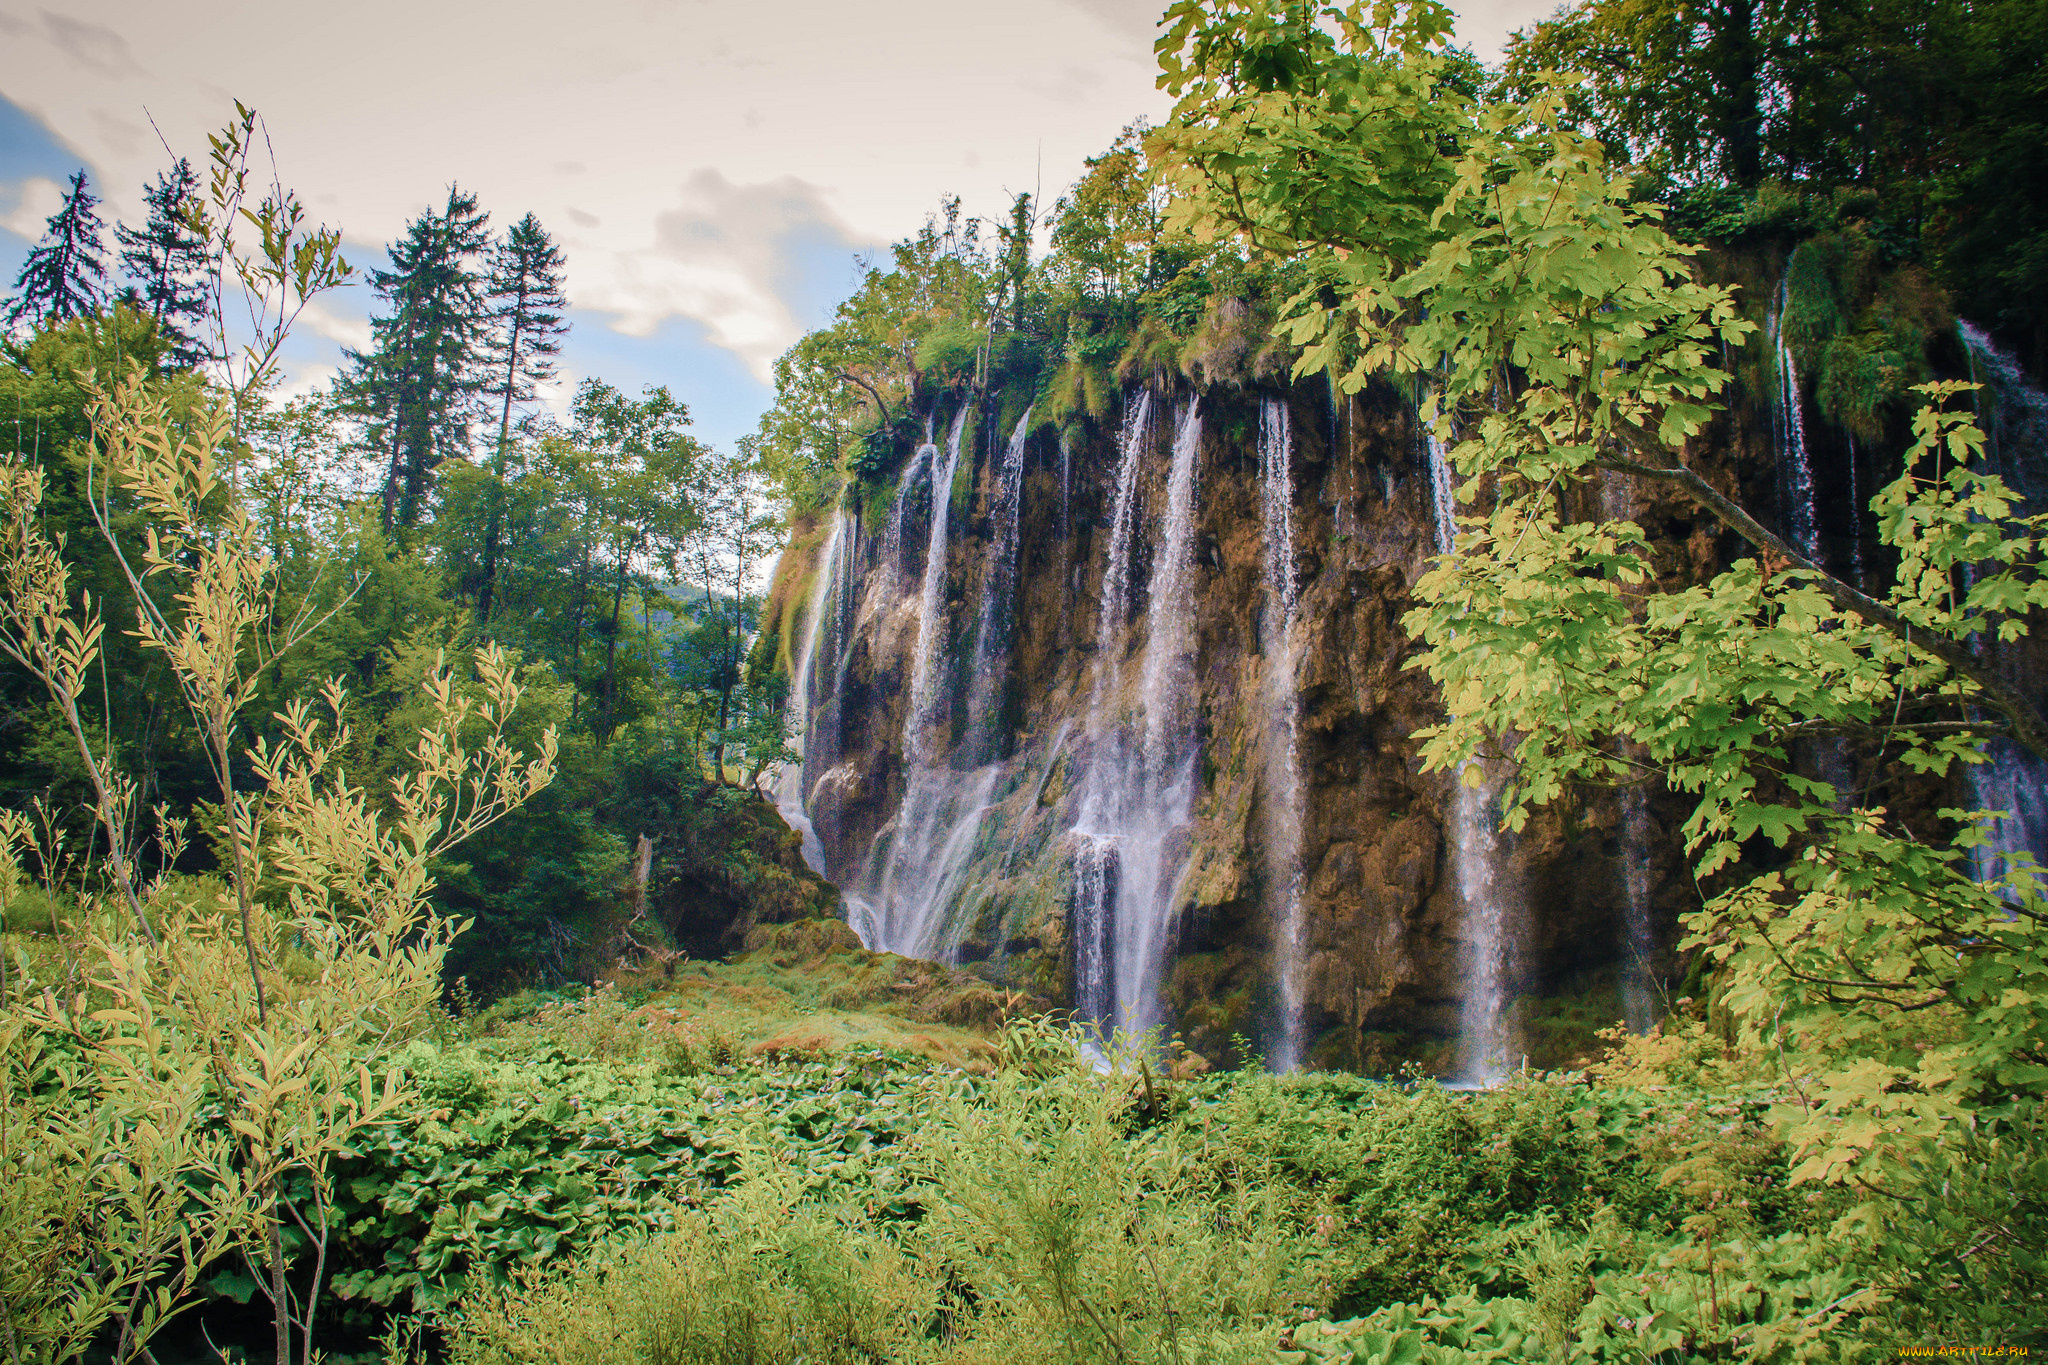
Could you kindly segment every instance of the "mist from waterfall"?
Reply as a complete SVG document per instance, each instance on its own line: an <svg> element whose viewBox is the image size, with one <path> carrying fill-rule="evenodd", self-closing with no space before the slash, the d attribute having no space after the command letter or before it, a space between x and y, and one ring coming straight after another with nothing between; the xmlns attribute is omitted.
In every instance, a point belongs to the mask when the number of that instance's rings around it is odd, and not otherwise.
<svg viewBox="0 0 2048 1365"><path fill-rule="evenodd" d="M1150 443L1150 394L1133 403L1121 435L1110 549L1098 622L1096 674L1090 705L1088 768L1073 830L1075 871L1076 999L1080 1012L1106 1030L1141 1032L1160 1023L1160 989L1169 942L1175 890L1186 861L1197 772L1194 589L1201 419L1198 400L1182 411L1176 423L1144 614L1144 643L1133 697L1124 663L1125 635L1134 618L1130 572L1140 512L1143 458Z"/></svg>
<svg viewBox="0 0 2048 1365"><path fill-rule="evenodd" d="M1278 732L1267 746L1266 865L1268 884L1277 903L1270 907L1274 927L1281 1012L1279 1040L1271 1060L1278 1071L1294 1070L1302 1064L1306 1049L1304 1004L1306 952L1303 900L1305 879L1303 840L1305 794L1300 762L1297 623L1298 607L1293 528L1292 436L1290 408L1284 399L1268 396L1261 400L1258 447L1267 593L1262 670L1270 716Z"/></svg>
<svg viewBox="0 0 2048 1365"><path fill-rule="evenodd" d="M1502 851L1481 765L1469 760L1457 770L1448 830L1453 877L1459 897L1466 948L1466 989L1461 1008L1460 1081L1484 1086L1498 1082L1508 1073L1513 1044L1506 1015L1506 994L1511 948L1501 873ZM1453 478L1440 440L1432 429L1425 428L1437 553L1448 556L1455 552L1456 506Z"/></svg>

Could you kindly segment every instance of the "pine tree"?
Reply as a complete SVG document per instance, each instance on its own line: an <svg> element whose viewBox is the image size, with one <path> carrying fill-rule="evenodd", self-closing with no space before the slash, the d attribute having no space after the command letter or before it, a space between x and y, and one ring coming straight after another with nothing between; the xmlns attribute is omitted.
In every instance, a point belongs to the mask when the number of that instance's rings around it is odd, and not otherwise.
<svg viewBox="0 0 2048 1365"><path fill-rule="evenodd" d="M479 621L488 620L492 606L503 527L503 485L514 403L532 401L535 385L555 376L554 358L569 327L561 315L567 305L562 290L563 255L532 213L525 215L492 250L488 295L490 325L483 396L498 402L500 425L493 461L477 613Z"/></svg>
<svg viewBox="0 0 2048 1365"><path fill-rule="evenodd" d="M106 302L106 270L103 239L104 227L97 213L98 201L88 188L85 170L75 172L58 212L47 220L46 235L29 253L15 282L17 295L7 306L3 321L11 327L26 323L34 328L48 322L92 315Z"/></svg>
<svg viewBox="0 0 2048 1365"><path fill-rule="evenodd" d="M347 353L355 368L343 387L351 407L365 422L372 445L388 459L382 501L385 528L415 525L424 507L432 470L443 461L468 457L482 376L480 369L487 319L483 280L476 265L488 246L487 218L474 197L452 186L445 210L421 214L391 251L392 270L370 272L371 287L391 309L387 316L372 319L373 350Z"/></svg>
<svg viewBox="0 0 2048 1365"><path fill-rule="evenodd" d="M209 355L199 340L198 328L207 311L204 275L207 262L206 244L185 219L198 190L198 176L188 160L181 157L144 195L150 214L141 230L118 224L114 232L121 246L120 262L131 283L122 298L157 323L160 334L171 344L168 359L176 366L191 368L203 363Z"/></svg>

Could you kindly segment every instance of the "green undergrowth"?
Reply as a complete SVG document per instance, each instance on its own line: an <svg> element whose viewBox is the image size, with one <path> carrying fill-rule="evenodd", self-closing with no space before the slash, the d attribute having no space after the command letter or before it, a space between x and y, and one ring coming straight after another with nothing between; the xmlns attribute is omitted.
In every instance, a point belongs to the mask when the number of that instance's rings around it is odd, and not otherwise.
<svg viewBox="0 0 2048 1365"><path fill-rule="evenodd" d="M1910 1221L1875 1212L1841 1189L1790 1185L1768 1086L1633 1088L1596 1075L1529 1076L1481 1094L1332 1073L1219 1072L1177 1080L1128 1053L1102 1071L1074 1034L1032 1018L992 1031L978 1072L864 1041L813 1057L778 1048L600 1050L555 1023L523 1021L478 1022L493 1035L414 1044L397 1060L423 1082L422 1111L366 1141L335 1176L345 1237L332 1268L345 1337L365 1344L395 1324L458 1365L707 1362L1332 1362L1876 1360L1905 1341L1942 1341L1992 1294L2016 1342L2042 1298L2042 1265L2012 1250L2048 1225L2048 1149L2032 1131L1978 1134L1973 1151L1934 1155ZM768 948L727 966L731 990L758 990L777 957ZM1986 1216L2022 1239L1984 1256ZM213 1294L247 1301L256 1286L223 1275ZM822 972L816 999L846 983Z"/></svg>
<svg viewBox="0 0 2048 1365"><path fill-rule="evenodd" d="M333 1284L338 1296L360 1308L443 1309L466 1288L584 1251L617 1233L657 1233L736 1182L750 1161L769 1160L800 1170L806 1192L837 1199L851 1187L883 1209L901 1184L887 1155L922 1124L960 1073L873 1047L858 1047L828 1062L727 1062L682 1075L663 1063L625 1063L572 1058L555 1047L481 1044L440 1047L417 1043L398 1060L425 1080L427 1111L363 1144L338 1178L338 1202L350 1232L347 1257Z"/></svg>
<svg viewBox="0 0 2048 1365"><path fill-rule="evenodd" d="M1104 1074L1059 1058L1043 1029L1006 1036L1006 1065L989 1077L865 1064L721 1079L713 1089L745 1087L760 1125L752 1145L691 1169L653 1213L562 1256L519 1256L436 1319L460 1365L503 1362L1094 1361L1112 1362L1824 1359L1873 1304L1870 1262L1838 1234L1845 1198L1785 1188L1783 1153L1769 1136L1763 1100L1712 1102L1537 1081L1476 1095L1329 1075L1220 1074L1174 1083L1143 1070ZM781 1099L791 1081L824 1087L809 1107ZM795 1108L811 1125L799 1139L785 1116Z"/></svg>

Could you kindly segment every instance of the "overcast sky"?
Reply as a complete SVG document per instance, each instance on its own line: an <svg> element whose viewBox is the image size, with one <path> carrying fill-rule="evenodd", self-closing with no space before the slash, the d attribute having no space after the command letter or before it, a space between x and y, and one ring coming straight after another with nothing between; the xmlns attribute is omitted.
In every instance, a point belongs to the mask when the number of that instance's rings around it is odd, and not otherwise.
<svg viewBox="0 0 2048 1365"><path fill-rule="evenodd" d="M693 409L701 436L724 443L749 430L769 400L769 364L806 329L824 322L855 281L854 257L910 233L944 193L961 195L970 214L1000 216L1014 192L1041 189L1048 203L1134 118L1162 119L1168 104L1153 85L1152 24L1164 0L1011 0L1006 4L793 0L771 7L693 0L589 0L570 6L533 1L359 0L345 9L249 0L0 0L0 287L10 283L72 170L84 165L111 218L141 219L141 189L176 153L203 162L206 133L224 124L237 97L263 114L284 180L344 235L354 262L380 264L382 246L456 182L477 194L499 228L532 210L567 251L573 326L564 379L596 374L629 389L664 382ZM368 290L345 289L303 327L291 358L297 387L331 374L341 345L367 341ZM1555 0L1467 0L1459 36L1488 58L1511 29L1549 12Z"/></svg>

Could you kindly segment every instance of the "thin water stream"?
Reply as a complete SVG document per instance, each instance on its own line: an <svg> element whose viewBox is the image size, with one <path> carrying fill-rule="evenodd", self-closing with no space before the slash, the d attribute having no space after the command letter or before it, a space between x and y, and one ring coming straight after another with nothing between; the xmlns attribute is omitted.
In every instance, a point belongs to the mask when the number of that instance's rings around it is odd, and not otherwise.
<svg viewBox="0 0 2048 1365"><path fill-rule="evenodd" d="M1302 1065L1306 1048L1304 1011L1306 956L1303 898L1305 886L1303 835L1305 795L1300 755L1299 641L1297 637L1298 598L1293 527L1292 434L1290 409L1284 399L1268 396L1261 401L1258 447L1267 596L1262 671L1271 720L1277 731L1268 744L1267 794L1265 799L1267 880L1276 903L1269 908L1274 925L1281 1012L1279 1041L1272 1058L1275 1068L1287 1072Z"/></svg>
<svg viewBox="0 0 2048 1365"><path fill-rule="evenodd" d="M1461 906L1466 950L1466 988L1461 1007L1460 1080L1469 1085L1492 1085L1505 1077L1510 1069L1513 1041L1506 1013L1506 993L1511 951L1501 869L1502 853L1482 767L1470 761L1457 770L1447 831L1453 876ZM1441 556L1455 554L1456 512L1453 477L1437 434L1426 429L1436 548Z"/></svg>
<svg viewBox="0 0 2048 1365"><path fill-rule="evenodd" d="M1150 444L1151 396L1146 393L1133 404L1121 435L1110 549L1098 622L1096 675L1090 704L1088 769L1073 831L1075 869L1076 997L1081 1013L1103 1029L1141 1032L1161 1022L1159 989L1168 948L1175 891L1186 860L1197 767L1194 661L1195 540L1201 422L1198 402L1184 409L1176 420L1143 622L1144 638L1133 697L1125 667L1126 633L1133 624L1132 561L1140 515L1144 456Z"/></svg>

